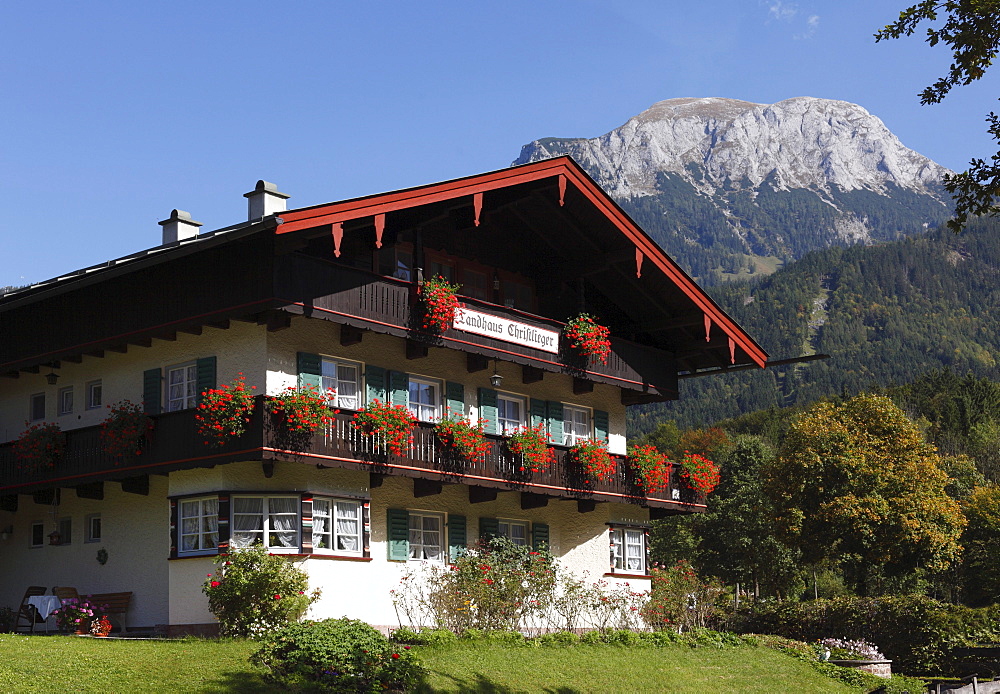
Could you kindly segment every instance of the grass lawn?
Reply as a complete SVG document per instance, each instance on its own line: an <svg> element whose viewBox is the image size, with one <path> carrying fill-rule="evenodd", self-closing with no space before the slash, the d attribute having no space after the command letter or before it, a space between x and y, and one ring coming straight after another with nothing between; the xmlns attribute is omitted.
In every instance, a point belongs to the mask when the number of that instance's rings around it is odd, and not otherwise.
<svg viewBox="0 0 1000 694"><path fill-rule="evenodd" d="M446 645L413 647L431 673L418 692L451 692L504 694L518 692L550 692L555 694L649 692L707 694L713 692L853 693L867 691L846 686L822 676L807 664L772 650L756 648L627 647L602 645L526 648L462 642ZM55 636L18 636L0 633L0 692L15 694L23 692L103 692L129 694L202 692L252 694L288 691L266 685L258 670L247 664L247 656L257 648L254 642L197 640L164 641L111 640Z"/></svg>

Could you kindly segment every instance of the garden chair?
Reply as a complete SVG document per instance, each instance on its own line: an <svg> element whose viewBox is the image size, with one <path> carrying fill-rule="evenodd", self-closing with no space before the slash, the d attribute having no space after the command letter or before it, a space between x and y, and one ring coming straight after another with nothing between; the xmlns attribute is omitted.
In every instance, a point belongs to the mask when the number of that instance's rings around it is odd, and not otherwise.
<svg viewBox="0 0 1000 694"><path fill-rule="evenodd" d="M53 587L53 595L59 597L61 602L68 599L74 599L79 600L80 596L76 588L72 587Z"/></svg>
<svg viewBox="0 0 1000 694"><path fill-rule="evenodd" d="M28 604L28 599L32 597L44 595L46 592L46 588L42 586L29 586L23 597L17 612L14 627L15 634L21 627L23 621L25 626L29 627L29 631L33 634L35 624L44 624L45 622L34 607Z"/></svg>

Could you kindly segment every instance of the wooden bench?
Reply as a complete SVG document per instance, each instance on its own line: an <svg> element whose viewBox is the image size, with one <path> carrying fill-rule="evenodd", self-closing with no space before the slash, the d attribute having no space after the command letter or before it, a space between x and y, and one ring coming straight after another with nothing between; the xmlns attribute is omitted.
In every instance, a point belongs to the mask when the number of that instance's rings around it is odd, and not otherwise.
<svg viewBox="0 0 1000 694"><path fill-rule="evenodd" d="M112 616L118 617L118 625L121 631L125 631L125 616L129 608L133 592L118 592L116 593L93 594L86 599L92 604L95 605L102 615L108 616L109 620L113 622Z"/></svg>

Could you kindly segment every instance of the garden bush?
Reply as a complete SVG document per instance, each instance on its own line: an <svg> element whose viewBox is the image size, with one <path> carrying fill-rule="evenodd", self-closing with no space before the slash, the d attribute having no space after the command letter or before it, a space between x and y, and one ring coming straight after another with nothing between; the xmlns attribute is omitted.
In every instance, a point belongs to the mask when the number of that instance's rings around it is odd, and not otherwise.
<svg viewBox="0 0 1000 694"><path fill-rule="evenodd" d="M382 692L386 690L410 691L419 680L423 670L409 646L396 646L377 630L364 622L343 618L313 622L289 624L267 635L258 651L250 657L251 663L268 669L267 679L282 686L297 689L340 692Z"/></svg>

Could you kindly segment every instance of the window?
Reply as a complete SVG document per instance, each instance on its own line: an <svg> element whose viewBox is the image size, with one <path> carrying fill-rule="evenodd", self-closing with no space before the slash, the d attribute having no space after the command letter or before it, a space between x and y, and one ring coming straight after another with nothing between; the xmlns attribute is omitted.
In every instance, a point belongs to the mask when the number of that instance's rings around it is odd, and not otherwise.
<svg viewBox="0 0 1000 694"><path fill-rule="evenodd" d="M443 549L443 517L439 514L422 513L410 511L409 516L409 559L443 562L445 555Z"/></svg>
<svg viewBox="0 0 1000 694"><path fill-rule="evenodd" d="M85 541L88 542L96 542L101 540L101 518L99 514L94 514L86 517L85 534L86 532Z"/></svg>
<svg viewBox="0 0 1000 694"><path fill-rule="evenodd" d="M85 387L86 405L85 404L86 409L99 409L102 405L102 382L99 380L87 382Z"/></svg>
<svg viewBox="0 0 1000 694"><path fill-rule="evenodd" d="M522 546L527 546L528 542L528 523L525 521L518 521L498 519L498 536L510 539L515 545Z"/></svg>
<svg viewBox="0 0 1000 694"><path fill-rule="evenodd" d="M297 551L299 547L299 496L233 496L233 503L231 544L235 549L261 544L273 551Z"/></svg>
<svg viewBox="0 0 1000 694"><path fill-rule="evenodd" d="M487 274L481 272L465 269L462 274L463 280L463 288L459 291L466 296L486 301L490 299Z"/></svg>
<svg viewBox="0 0 1000 694"><path fill-rule="evenodd" d="M317 498L313 500L313 518L312 541L314 550L322 550L360 554L362 550L362 503L355 501L323 499Z"/></svg>
<svg viewBox="0 0 1000 694"><path fill-rule="evenodd" d="M40 547L44 545L44 526L42 522L31 523L31 532L30 536L31 540L31 547Z"/></svg>
<svg viewBox="0 0 1000 694"><path fill-rule="evenodd" d="M454 277L454 270L451 265L436 261L431 260L427 262L427 270L425 277L428 279L438 275L449 281L453 281Z"/></svg>
<svg viewBox="0 0 1000 694"><path fill-rule="evenodd" d="M324 358L322 362L322 390L326 392L333 391L335 395L330 403L335 407L354 410L361 408L360 365L355 363L337 361Z"/></svg>
<svg viewBox="0 0 1000 694"><path fill-rule="evenodd" d="M57 521L57 526L60 537L59 542L60 545L67 545L72 543L72 518L62 518Z"/></svg>
<svg viewBox="0 0 1000 694"><path fill-rule="evenodd" d="M167 411L176 411L195 407L197 403L197 368L195 363L167 368Z"/></svg>
<svg viewBox="0 0 1000 694"><path fill-rule="evenodd" d="M570 405L564 405L563 410L563 420L564 445L572 446L581 441L586 440L591 438L591 417L589 409Z"/></svg>
<svg viewBox="0 0 1000 694"><path fill-rule="evenodd" d="M31 421L37 421L42 420L46 417L45 398L45 393L39 393L30 396L29 409L29 417Z"/></svg>
<svg viewBox="0 0 1000 694"><path fill-rule="evenodd" d="M612 528L610 532L611 536L611 542L612 564L615 571L622 571L632 573L645 573L645 545L646 535L644 530L627 528L619 529Z"/></svg>
<svg viewBox="0 0 1000 694"><path fill-rule="evenodd" d="M218 497L212 497L181 500L178 505L179 525L179 552L217 551L219 542L218 529Z"/></svg>
<svg viewBox="0 0 1000 694"><path fill-rule="evenodd" d="M73 412L73 390L72 386L59 389L58 394L58 411L59 415L65 415Z"/></svg>
<svg viewBox="0 0 1000 694"><path fill-rule="evenodd" d="M379 253L379 273L407 281L412 281L413 259L413 255L411 251L395 247L383 246Z"/></svg>
<svg viewBox="0 0 1000 694"><path fill-rule="evenodd" d="M419 421L430 422L437 421L440 417L440 383L436 381L411 377L409 379L408 409Z"/></svg>
<svg viewBox="0 0 1000 694"><path fill-rule="evenodd" d="M527 311L530 311L533 306L533 291L529 285L519 282L508 280L502 282L504 301L505 306Z"/></svg>
<svg viewBox="0 0 1000 694"><path fill-rule="evenodd" d="M524 398L506 394L498 393L497 397L498 425L498 433L504 435L508 435L525 425L525 421L526 403Z"/></svg>

